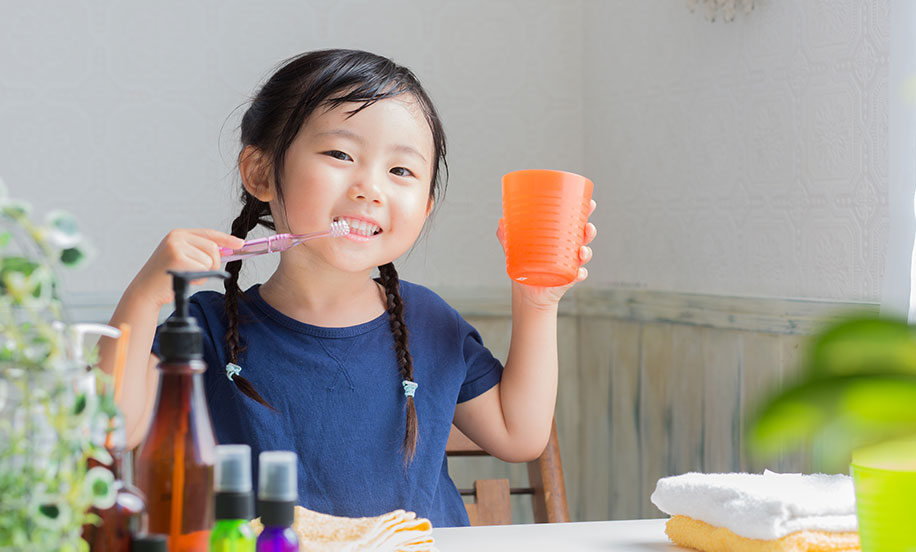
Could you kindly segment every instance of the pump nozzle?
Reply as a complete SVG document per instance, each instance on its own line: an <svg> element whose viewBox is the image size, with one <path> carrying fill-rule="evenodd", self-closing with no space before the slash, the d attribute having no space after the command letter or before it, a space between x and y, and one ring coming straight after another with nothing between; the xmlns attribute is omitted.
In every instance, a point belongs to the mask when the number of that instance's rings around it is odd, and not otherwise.
<svg viewBox="0 0 916 552"><path fill-rule="evenodd" d="M175 312L166 322L160 333L160 355L163 362L178 362L201 359L203 346L200 330L194 318L190 317L187 302L188 289L192 281L212 277L227 278L231 275L224 271L205 271L193 272L168 270L168 273L172 275L173 281Z"/></svg>
<svg viewBox="0 0 916 552"><path fill-rule="evenodd" d="M187 302L188 289L191 281L212 277L216 277L226 279L230 277L229 273L221 270L213 271L200 271L194 272L169 270L168 273L173 276L173 283L175 312L176 316L186 318L188 315Z"/></svg>

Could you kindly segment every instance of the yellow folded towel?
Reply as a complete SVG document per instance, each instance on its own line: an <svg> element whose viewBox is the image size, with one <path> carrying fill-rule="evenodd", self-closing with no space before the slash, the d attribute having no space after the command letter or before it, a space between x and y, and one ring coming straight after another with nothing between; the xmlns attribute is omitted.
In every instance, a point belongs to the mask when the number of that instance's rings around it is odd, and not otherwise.
<svg viewBox="0 0 916 552"><path fill-rule="evenodd" d="M791 533L781 538L771 540L753 539L740 536L724 527L717 527L684 515L675 515L667 522L665 532L675 544L707 552L860 552L858 532L832 532L812 530L803 530Z"/></svg>
<svg viewBox="0 0 916 552"><path fill-rule="evenodd" d="M431 535L432 523L424 518L417 518L416 513L397 510L375 517L351 518L334 516L312 511L296 505L294 522L292 527L298 535L300 552L347 552L351 551L408 552L437 552ZM250 522L259 533L262 528L259 519Z"/></svg>

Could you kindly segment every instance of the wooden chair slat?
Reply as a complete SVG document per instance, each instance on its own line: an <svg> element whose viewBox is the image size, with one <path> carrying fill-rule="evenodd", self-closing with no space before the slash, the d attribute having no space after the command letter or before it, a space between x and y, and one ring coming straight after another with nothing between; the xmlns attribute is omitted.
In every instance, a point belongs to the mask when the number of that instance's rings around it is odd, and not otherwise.
<svg viewBox="0 0 916 552"><path fill-rule="evenodd" d="M511 524L511 513L509 483L507 479L487 479L474 481L477 500L476 505L476 525L506 525Z"/></svg>
<svg viewBox="0 0 916 552"><path fill-rule="evenodd" d="M555 421L552 426L549 441L543 453L535 460L528 462L529 488L510 488L507 479L478 480L474 482L474 489L465 489L460 491L463 496L474 496L475 502L466 504L471 525L494 525L511 523L511 508L509 498L511 494L531 494L535 523L569 522L569 514ZM446 451L448 456L487 456L486 452L453 426L449 438Z"/></svg>

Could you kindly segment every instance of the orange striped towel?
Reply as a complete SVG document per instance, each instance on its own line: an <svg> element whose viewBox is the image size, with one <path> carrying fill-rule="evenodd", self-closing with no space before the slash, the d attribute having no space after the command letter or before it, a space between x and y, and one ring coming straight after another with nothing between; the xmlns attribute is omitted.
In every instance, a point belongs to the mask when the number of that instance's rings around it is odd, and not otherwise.
<svg viewBox="0 0 916 552"><path fill-rule="evenodd" d="M334 516L309 510L300 506L296 506L293 527L298 536L300 552L339 552L362 551L397 552L437 552L432 535L432 523L427 519L417 517L415 513L397 510L375 517L351 518ZM258 520L253 520L252 524L259 533L262 527Z"/></svg>
<svg viewBox="0 0 916 552"><path fill-rule="evenodd" d="M860 552L860 547L858 533L854 531L842 532L833 532L813 530L801 530L777 539L753 539L741 536L724 527L717 527L684 515L675 515L667 522L665 532L675 544L707 552Z"/></svg>

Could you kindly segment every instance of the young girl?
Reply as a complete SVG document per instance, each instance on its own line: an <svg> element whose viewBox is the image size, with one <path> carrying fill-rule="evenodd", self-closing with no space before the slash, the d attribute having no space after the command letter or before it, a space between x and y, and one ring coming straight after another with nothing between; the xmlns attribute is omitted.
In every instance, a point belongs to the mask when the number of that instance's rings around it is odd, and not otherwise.
<svg viewBox="0 0 916 552"><path fill-rule="evenodd" d="M255 458L263 449L295 450L299 457L299 501L304 507L336 515L370 516L401 508L414 511L440 526L468 524L463 501L447 473L445 447L452 422L489 453L508 461L525 461L539 456L549 437L557 387L557 303L568 287L538 288L512 283L512 343L504 369L484 346L478 333L438 296L424 287L400 281L392 262L412 247L441 191L439 167L445 165L445 138L440 120L426 92L408 69L365 51L330 50L308 53L287 61L263 86L242 118L239 163L243 206L228 235L214 230L174 230L165 237L123 295L110 323L130 323L132 335L121 403L132 447L140 442L149 422L157 389L156 323L160 307L172 301L170 270L207 270L220 268L219 247L239 248L247 234L258 224L280 232L303 233L327 229L333 221L346 220L352 231L347 237L314 239L281 253L279 265L268 281L242 292L237 283L242 261L229 262L225 293L196 292L189 305L204 334L206 395L218 443L248 443ZM588 223L583 241L591 242L597 230ZM103 365L110 365L113 351L102 349ZM589 247L580 250L582 265L592 257ZM586 269L580 268L577 281L586 279Z"/></svg>

